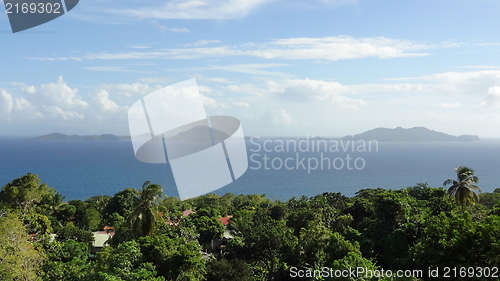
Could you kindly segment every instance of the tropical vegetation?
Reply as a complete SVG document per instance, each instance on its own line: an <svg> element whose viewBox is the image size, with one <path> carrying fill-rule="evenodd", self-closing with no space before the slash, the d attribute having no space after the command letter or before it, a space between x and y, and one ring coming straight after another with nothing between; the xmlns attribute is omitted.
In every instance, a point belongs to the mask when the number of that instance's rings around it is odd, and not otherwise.
<svg viewBox="0 0 500 281"><path fill-rule="evenodd" d="M270 200L264 195L209 194L182 201L164 194L161 186L147 182L139 189L127 188L111 196L94 196L85 200L64 201L64 197L33 174L29 173L4 185L0 193L0 280L92 281L235 280L449 280L443 276L443 268L491 268L500 265L500 188L491 193L479 193L478 179L473 170L466 167L458 167L456 171L457 179L446 180L449 189L421 184L396 190L377 188L359 190L353 198L337 193L327 192L311 197L292 198L286 201ZM421 270L424 274L419 277L366 278L361 276L340 278L311 277L291 278L292 269L319 270L325 267L337 270L361 267L367 270ZM102 231L104 227L113 228L114 234L108 245L95 255L91 254L95 231ZM439 277L428 278L429 269L441 269ZM467 276L457 275L450 280L472 280ZM482 276L473 280L496 280Z"/></svg>

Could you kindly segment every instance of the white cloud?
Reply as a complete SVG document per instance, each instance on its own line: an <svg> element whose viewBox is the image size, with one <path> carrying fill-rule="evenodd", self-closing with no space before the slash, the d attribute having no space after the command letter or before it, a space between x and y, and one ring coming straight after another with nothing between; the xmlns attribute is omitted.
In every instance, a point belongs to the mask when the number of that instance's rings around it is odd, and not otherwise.
<svg viewBox="0 0 500 281"><path fill-rule="evenodd" d="M167 31L173 32L184 33L188 33L191 31L187 28L170 28L165 26L158 23L158 21L154 20L151 23L153 24L163 33Z"/></svg>
<svg viewBox="0 0 500 281"><path fill-rule="evenodd" d="M98 106L101 112L114 111L118 110L119 108L117 104L109 99L109 93L104 90L100 90L100 91L95 94L95 95L91 96L91 100Z"/></svg>
<svg viewBox="0 0 500 281"><path fill-rule="evenodd" d="M88 103L82 100L78 94L77 96L78 89L74 89L69 87L64 81L62 77L63 76L59 76L58 82L54 83L42 84L38 89L33 86L28 86L23 88L24 92L29 99L36 102L40 105L49 105L59 107L65 109L83 109L87 107Z"/></svg>
<svg viewBox="0 0 500 281"><path fill-rule="evenodd" d="M481 106L486 107L500 107L500 87L498 86L493 86L488 89L488 92L485 101L481 103Z"/></svg>
<svg viewBox="0 0 500 281"><path fill-rule="evenodd" d="M122 67L104 66L100 66L102 67L86 67L84 68L91 71L102 72L128 72L130 71L128 68Z"/></svg>
<svg viewBox="0 0 500 281"><path fill-rule="evenodd" d="M204 77L204 76L200 74L196 74L192 76L198 80L196 81L212 82L226 84L231 84L231 82L230 80L226 78L214 77Z"/></svg>
<svg viewBox="0 0 500 281"><path fill-rule="evenodd" d="M128 108L127 106L119 106L113 101L109 99L109 93L104 90L100 90L90 96L93 114L90 115L92 119L102 120L108 118L117 119L123 119L127 116Z"/></svg>
<svg viewBox="0 0 500 281"><path fill-rule="evenodd" d="M263 118L264 124L269 124L273 126L288 126L292 125L293 121L293 118L287 113L285 109L281 108L280 109L274 110L267 110L264 114Z"/></svg>
<svg viewBox="0 0 500 281"><path fill-rule="evenodd" d="M319 101L321 102L326 101L346 107L355 108L362 105L366 105L366 102L360 99L355 99L344 96L345 94L349 94L351 90L348 86L344 86L336 82L328 82L319 80L305 79L288 79L281 83L270 81L267 84L271 93L274 93L278 98L292 100L292 101L301 102Z"/></svg>
<svg viewBox="0 0 500 281"><path fill-rule="evenodd" d="M460 108L461 106L461 104L457 102L458 103L443 103L442 102L441 107L446 108Z"/></svg>
<svg viewBox="0 0 500 281"><path fill-rule="evenodd" d="M461 67L457 67L455 68L471 69L500 69L500 66L459 66Z"/></svg>
<svg viewBox="0 0 500 281"><path fill-rule="evenodd" d="M500 84L500 70L483 70L481 71L459 72L448 72L422 76L418 77L397 78L387 79L390 80L398 80L402 81L407 80L419 80L428 82L427 89L435 92L455 95L462 94L474 96L482 95L488 91L490 87Z"/></svg>
<svg viewBox="0 0 500 281"><path fill-rule="evenodd" d="M198 68L198 70L220 70L224 71L241 73L258 75L267 76L284 76L285 74L278 72L263 70L264 69L286 66L288 64L238 64L234 65L213 65L208 67L202 68Z"/></svg>
<svg viewBox="0 0 500 281"><path fill-rule="evenodd" d="M133 51L117 53L110 53L106 52L90 54L75 59L81 60L98 60L147 59L198 59L214 57L229 57L240 56L255 57L267 59L304 60L318 60L335 61L349 59L357 59L370 57L385 59L407 57L418 57L430 55L422 50L449 47L442 44L422 44L407 40L391 39L383 37L359 38L348 36L337 36L333 37L313 38L298 38L278 39L263 43L247 43L235 46L201 47L155 50L157 51ZM31 58L42 60L74 59L76 58Z"/></svg>
<svg viewBox="0 0 500 281"><path fill-rule="evenodd" d="M208 1L194 0L176 0L170 1L162 5L138 8L124 9L116 9L108 11L123 16L124 16L142 19L148 18L153 19L227 19L240 18L246 15L251 11L263 4L266 0L212 0Z"/></svg>
<svg viewBox="0 0 500 281"><path fill-rule="evenodd" d="M11 95L4 90L1 90L0 93L0 116L8 116L12 110L13 108L13 99Z"/></svg>
<svg viewBox="0 0 500 281"><path fill-rule="evenodd" d="M356 93L375 92L386 92L384 93L393 92L417 92L421 91L428 90L429 86L421 83L413 84L407 83L401 84L393 83L395 84L385 83L378 84L364 84L350 85L348 87Z"/></svg>
<svg viewBox="0 0 500 281"><path fill-rule="evenodd" d="M157 84L161 84L166 83L171 81L172 80L168 77L157 77L155 78L142 78L138 80L141 82L146 83Z"/></svg>
<svg viewBox="0 0 500 281"><path fill-rule="evenodd" d="M200 94L201 96L203 105L208 107L210 108L217 109L221 109L226 108L226 105L223 103L219 103L213 99L202 94Z"/></svg>
<svg viewBox="0 0 500 281"><path fill-rule="evenodd" d="M197 47L210 44L218 44L222 42L218 40L199 40L199 41L189 44L188 44L185 46L192 47Z"/></svg>
<svg viewBox="0 0 500 281"><path fill-rule="evenodd" d="M333 6L342 5L351 5L356 3L360 0L319 0L322 2L328 5L335 5Z"/></svg>
<svg viewBox="0 0 500 281"><path fill-rule="evenodd" d="M9 121L18 121L38 119L43 119L43 115L27 100L21 97L19 98L15 98L10 94L4 90L0 90L0 119L5 119Z"/></svg>
<svg viewBox="0 0 500 281"><path fill-rule="evenodd" d="M150 46L142 45L137 45L133 46L130 46L130 48L137 49L147 49L151 48Z"/></svg>
<svg viewBox="0 0 500 281"><path fill-rule="evenodd" d="M43 105L42 107L45 111L46 114L44 116L47 118L53 119L57 119L61 118L63 121L76 119L77 120L83 120L85 117L85 115L71 110L66 110L66 111L57 106L47 105Z"/></svg>
<svg viewBox="0 0 500 281"><path fill-rule="evenodd" d="M101 89L113 94L117 94L122 95L129 97L134 96L143 96L153 92L163 87L159 86L161 85L150 86L147 84L137 83L132 84L104 84L99 86Z"/></svg>
<svg viewBox="0 0 500 281"><path fill-rule="evenodd" d="M231 84L231 81L230 80L225 78L220 78L215 77L211 78L205 78L207 81L219 83L226 84Z"/></svg>
<svg viewBox="0 0 500 281"><path fill-rule="evenodd" d="M250 105L248 103L240 101L238 101L240 102L237 101L233 102L234 105L245 108L250 108Z"/></svg>
<svg viewBox="0 0 500 281"><path fill-rule="evenodd" d="M206 86L198 85L198 88L199 92L206 93L212 93L212 89L210 87Z"/></svg>

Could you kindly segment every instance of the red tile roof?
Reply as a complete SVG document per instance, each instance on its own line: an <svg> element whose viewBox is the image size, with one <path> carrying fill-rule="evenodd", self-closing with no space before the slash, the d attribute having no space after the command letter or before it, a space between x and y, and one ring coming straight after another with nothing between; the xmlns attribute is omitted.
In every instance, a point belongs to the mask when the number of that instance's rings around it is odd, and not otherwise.
<svg viewBox="0 0 500 281"><path fill-rule="evenodd" d="M218 219L224 226L227 226L229 223L229 219L233 217L234 216L228 216L226 217L222 217Z"/></svg>
<svg viewBox="0 0 500 281"><path fill-rule="evenodd" d="M186 210L182 212L182 215L185 217L189 216L191 214L196 212L190 210Z"/></svg>

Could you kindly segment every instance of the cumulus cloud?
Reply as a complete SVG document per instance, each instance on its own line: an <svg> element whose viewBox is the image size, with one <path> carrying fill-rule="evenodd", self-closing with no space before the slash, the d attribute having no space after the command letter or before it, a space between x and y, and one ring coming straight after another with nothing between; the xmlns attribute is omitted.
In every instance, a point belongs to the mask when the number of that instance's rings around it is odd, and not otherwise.
<svg viewBox="0 0 500 281"><path fill-rule="evenodd" d="M224 103L220 103L213 99L202 94L200 94L201 96L203 105L210 108L217 109L221 109L226 108L226 105Z"/></svg>
<svg viewBox="0 0 500 281"><path fill-rule="evenodd" d="M97 105L101 112L114 111L118 110L119 108L117 104L109 99L109 93L104 90L100 90L100 91L95 94L95 95L91 96L92 101Z"/></svg>
<svg viewBox="0 0 500 281"><path fill-rule="evenodd" d="M44 118L43 116L29 101L22 97L16 98L9 93L4 90L0 90L0 119L11 121L35 120Z"/></svg>
<svg viewBox="0 0 500 281"><path fill-rule="evenodd" d="M481 104L481 106L486 107L500 107L500 88L499 86L489 87L488 92L485 101L484 100Z"/></svg>
<svg viewBox="0 0 500 281"><path fill-rule="evenodd" d="M348 86L344 86L336 82L329 82L320 80L304 79L288 79L281 83L273 81L267 82L270 92L275 94L279 98L286 99L298 102L323 101L331 102L346 107L355 107L367 104L363 100L346 97L345 94L349 94L351 90Z"/></svg>
<svg viewBox="0 0 500 281"><path fill-rule="evenodd" d="M82 120L85 118L85 114L79 113L73 110L66 110L66 111L57 106L45 105L42 106L45 112L44 116L47 118L52 119L62 119L63 121L76 119L77 120Z"/></svg>
<svg viewBox="0 0 500 281"><path fill-rule="evenodd" d="M78 94L78 89L68 86L62 77L59 77L56 83L43 84L39 86L27 85L23 83L13 83L12 85L19 87L20 91L9 93L4 90L0 90L0 119L9 122L28 122L40 120L50 121L50 124L56 124L61 121L66 122L74 121L77 124L85 124L81 122L92 122L96 120L113 119L117 118L121 119L125 119L128 107L124 106L120 106L110 99L110 94L102 88L88 96L88 102L82 99Z"/></svg>
<svg viewBox="0 0 500 281"><path fill-rule="evenodd" d="M13 99L11 95L4 90L1 90L0 93L0 115L4 116L8 116L8 114L12 111L13 107Z"/></svg>
<svg viewBox="0 0 500 281"><path fill-rule="evenodd" d="M42 84L41 86L37 88L33 86L28 86L23 88L23 90L26 95L31 101L41 105L47 105L56 106L65 109L83 109L87 107L88 103L81 99L81 98L78 94L78 89L74 89L69 87L63 80L62 76L59 76L58 81L55 83Z"/></svg>
<svg viewBox="0 0 500 281"><path fill-rule="evenodd" d="M118 106L114 101L110 100L108 92L104 90L100 90L90 96L93 114L91 115L93 119L97 119L100 120L108 118L113 118L124 119L128 111L128 106Z"/></svg>
<svg viewBox="0 0 500 281"><path fill-rule="evenodd" d="M269 124L275 126L288 126L292 125L293 121L292 117L287 113L285 109L279 108L281 109L269 110L268 110L264 113L263 120L265 124Z"/></svg>

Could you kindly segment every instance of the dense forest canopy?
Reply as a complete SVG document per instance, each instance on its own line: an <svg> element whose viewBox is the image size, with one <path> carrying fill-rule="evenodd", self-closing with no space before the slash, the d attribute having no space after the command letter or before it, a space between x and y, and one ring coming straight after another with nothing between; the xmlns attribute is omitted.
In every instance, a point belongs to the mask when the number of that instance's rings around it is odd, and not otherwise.
<svg viewBox="0 0 500 281"><path fill-rule="evenodd" d="M161 186L146 181L142 187L124 189L113 196L94 196L84 201L76 200L64 201L64 197L33 174L29 173L5 185L0 192L0 280L86 280L90 281L191 280L429 280L429 269L450 267L482 268L498 266L500 258L500 190L475 196L476 178L472 170L458 168L456 180L447 180L451 190L421 184L397 190L387 190L380 188L358 190L355 197L346 197L339 193L325 193L310 197L292 198L286 201L272 200L263 195L209 194L182 201L164 194ZM422 270L424 276L379 278L352 277L336 278L292 277L294 270L320 270L325 267L337 270L361 267L368 270ZM94 234L105 230L114 234L106 246L95 255L90 253L95 247ZM492 280L496 278L476 277L475 280ZM451 280L471 279L460 275ZM435 280L445 279L442 273Z"/></svg>

